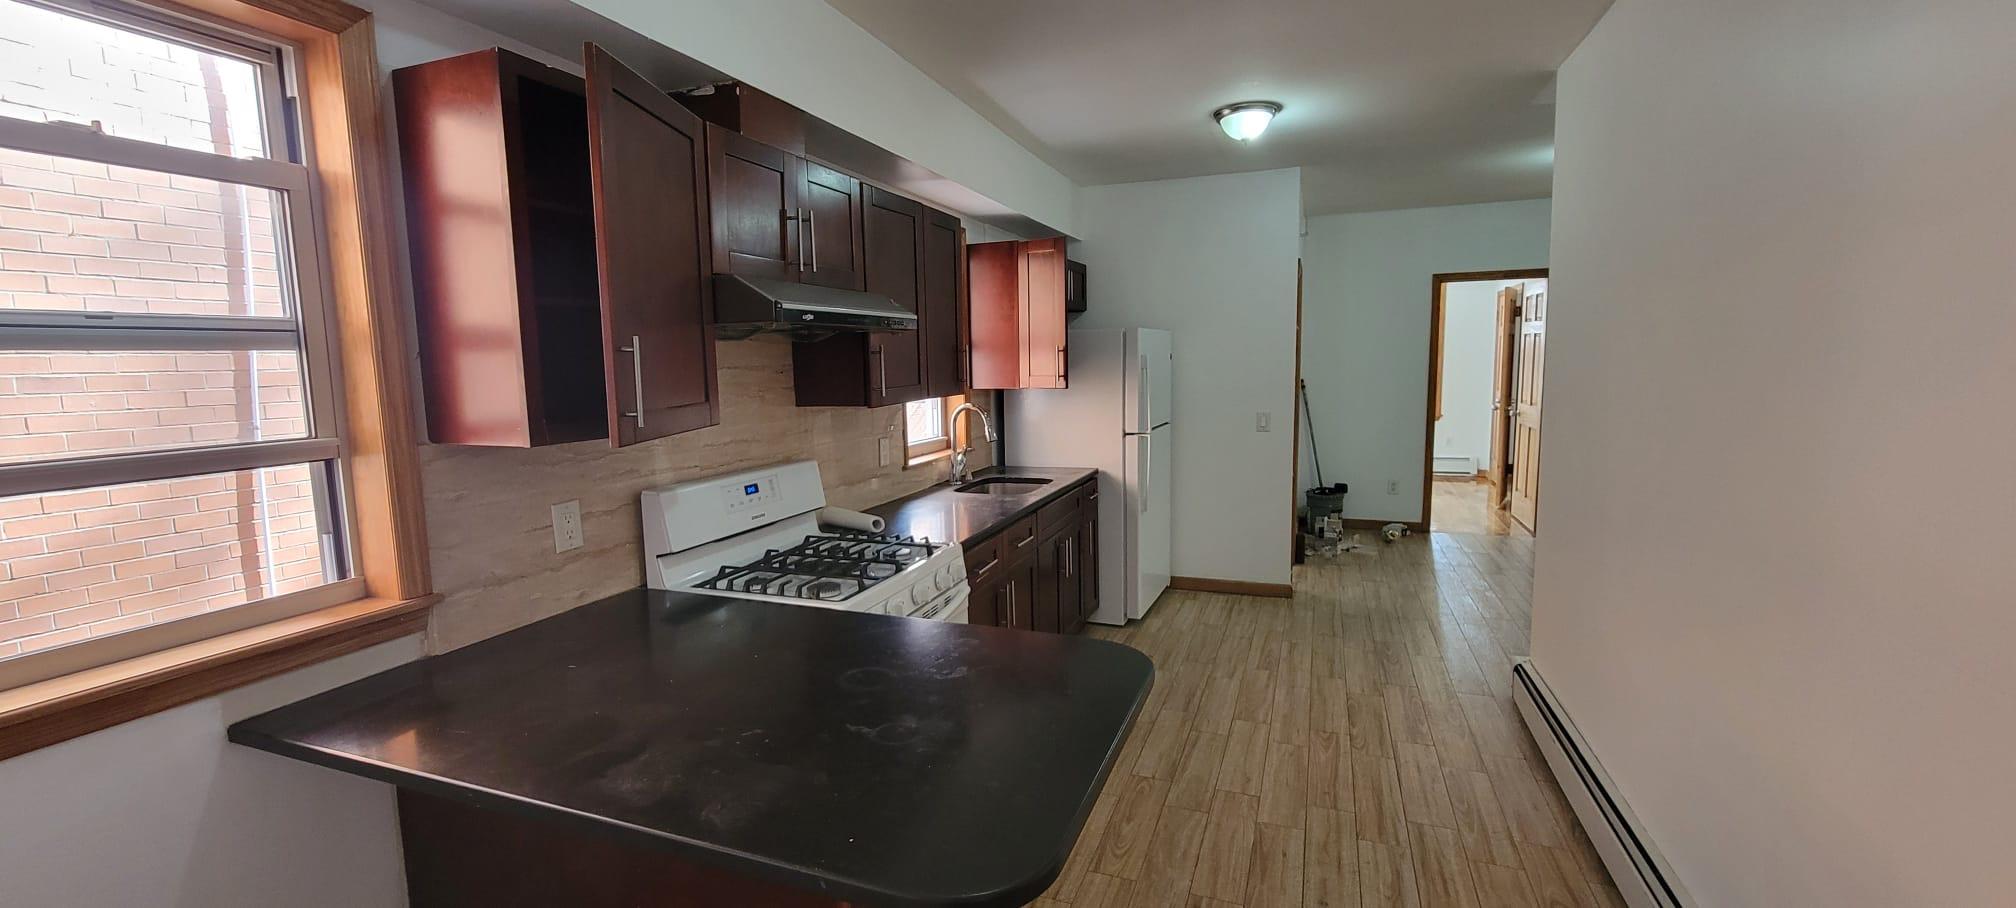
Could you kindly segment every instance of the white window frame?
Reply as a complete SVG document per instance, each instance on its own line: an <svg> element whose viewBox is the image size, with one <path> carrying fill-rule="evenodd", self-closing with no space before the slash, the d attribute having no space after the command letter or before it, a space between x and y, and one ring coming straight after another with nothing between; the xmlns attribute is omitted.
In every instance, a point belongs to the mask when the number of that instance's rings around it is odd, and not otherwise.
<svg viewBox="0 0 2016 908"><path fill-rule="evenodd" d="M910 437L910 424L908 407L913 403L924 402L921 400L904 404L904 422L905 454L907 460L914 461L948 451L952 448L951 427L947 421L951 408L949 398L924 398L937 404L940 410L940 435L913 442Z"/></svg>
<svg viewBox="0 0 2016 908"><path fill-rule="evenodd" d="M293 318L0 310L0 350L299 350L309 430L304 438L89 456L71 459L0 464L0 498L300 464L329 464L335 579L321 586L0 661L1 690L287 618L366 596L350 536L356 515L348 474L340 366L336 353L327 247L319 211L319 183L313 169L306 105L287 103L298 81L299 49L282 40L149 7L117 5L99 0L29 0L57 12L244 60L260 68L266 158L241 158L108 135L88 124L30 121L0 115L0 147L273 190L278 193L275 236L277 260L292 267Z"/></svg>

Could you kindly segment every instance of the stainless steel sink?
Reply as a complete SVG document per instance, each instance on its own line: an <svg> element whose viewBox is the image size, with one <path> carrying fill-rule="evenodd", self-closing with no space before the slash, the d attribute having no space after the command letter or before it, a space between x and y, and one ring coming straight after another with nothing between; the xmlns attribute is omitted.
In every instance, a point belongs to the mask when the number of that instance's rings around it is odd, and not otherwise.
<svg viewBox="0 0 2016 908"><path fill-rule="evenodd" d="M1030 494L1042 486L1051 483L1050 479L1012 477L993 477L970 482L957 487L954 491L962 493L1011 496Z"/></svg>

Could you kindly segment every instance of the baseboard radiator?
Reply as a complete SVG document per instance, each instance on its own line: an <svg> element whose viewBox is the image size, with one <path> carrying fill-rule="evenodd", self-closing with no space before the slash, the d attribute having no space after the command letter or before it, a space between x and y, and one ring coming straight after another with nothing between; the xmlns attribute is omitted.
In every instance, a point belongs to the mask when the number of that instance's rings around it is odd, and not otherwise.
<svg viewBox="0 0 2016 908"><path fill-rule="evenodd" d="M1465 456L1435 456L1433 460L1433 471L1436 475L1449 476L1474 476L1477 472L1476 458Z"/></svg>
<svg viewBox="0 0 2016 908"><path fill-rule="evenodd" d="M1530 659L1520 659L1514 666L1514 701L1554 775L1626 902L1633 908L1690 908L1694 905L1590 751L1553 694L1534 669Z"/></svg>

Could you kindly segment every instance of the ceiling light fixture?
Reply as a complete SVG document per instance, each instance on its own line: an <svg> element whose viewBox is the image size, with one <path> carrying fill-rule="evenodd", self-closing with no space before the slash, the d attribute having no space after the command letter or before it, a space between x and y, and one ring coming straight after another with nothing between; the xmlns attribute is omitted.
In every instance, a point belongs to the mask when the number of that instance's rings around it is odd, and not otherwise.
<svg viewBox="0 0 2016 908"><path fill-rule="evenodd" d="M1271 120L1284 109L1281 104L1268 101L1247 101L1224 106L1213 112L1213 117L1228 137L1243 142L1257 139L1268 127Z"/></svg>

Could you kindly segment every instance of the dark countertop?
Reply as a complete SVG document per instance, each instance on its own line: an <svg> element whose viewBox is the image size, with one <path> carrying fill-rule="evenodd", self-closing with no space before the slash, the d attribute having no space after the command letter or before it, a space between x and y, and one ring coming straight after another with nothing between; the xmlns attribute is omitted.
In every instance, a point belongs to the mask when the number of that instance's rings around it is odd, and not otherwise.
<svg viewBox="0 0 2016 908"><path fill-rule="evenodd" d="M1008 467L989 467L974 474L976 480L994 476L1039 478L1052 480L1026 496L958 493L951 484L943 484L867 510L886 519L888 532L941 540L954 540L967 547L991 537L1083 481L1095 477L1098 471L1088 468Z"/></svg>
<svg viewBox="0 0 2016 908"><path fill-rule="evenodd" d="M233 742L468 803L597 828L719 867L869 905L1019 905L1039 895L1058 874L1152 683L1153 665L1138 651L1102 640L636 589L446 654L416 661L232 725Z"/></svg>

